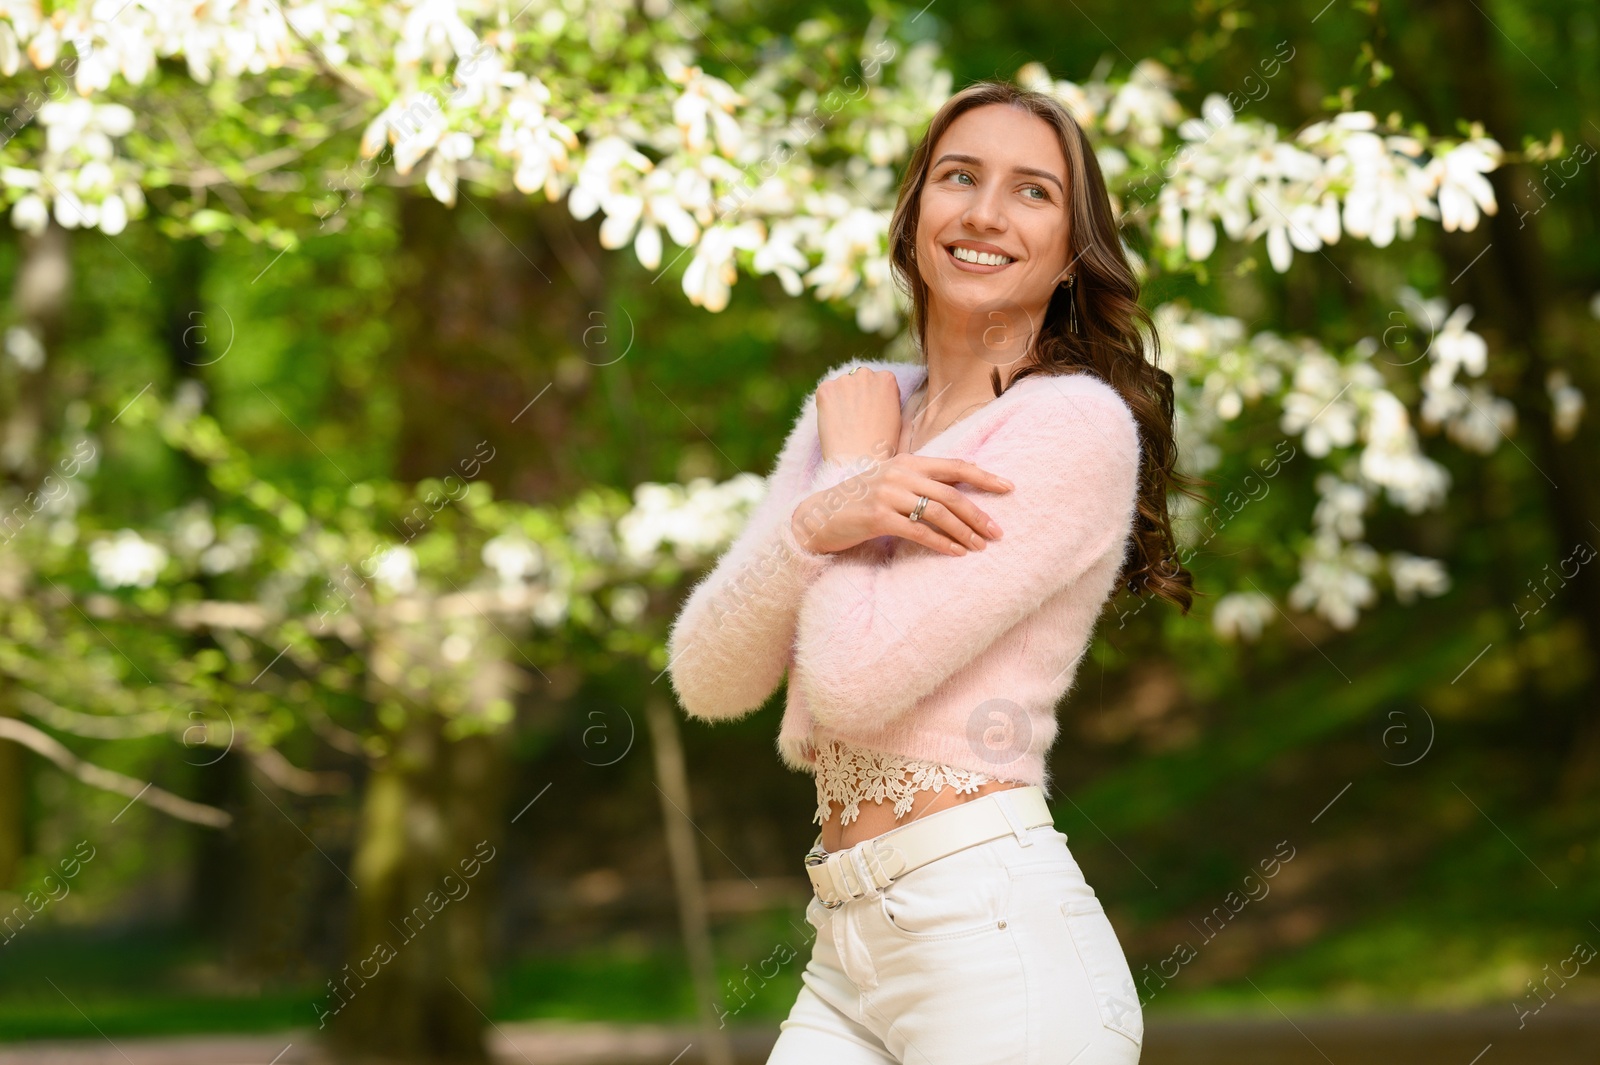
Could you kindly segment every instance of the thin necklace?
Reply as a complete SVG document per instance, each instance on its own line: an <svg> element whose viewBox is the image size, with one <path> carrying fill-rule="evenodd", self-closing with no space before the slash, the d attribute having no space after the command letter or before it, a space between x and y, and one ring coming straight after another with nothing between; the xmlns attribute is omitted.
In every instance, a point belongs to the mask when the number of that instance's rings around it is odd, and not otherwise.
<svg viewBox="0 0 1600 1065"><path fill-rule="evenodd" d="M933 439L940 435L962 419L966 412L978 407L983 406L992 401L992 397L990 400L981 401L977 403L973 404L959 412L957 416L930 436L929 439ZM916 451L916 434L917 430L916 421L926 409L926 403L924 403L922 408L912 420L911 434L909 438L908 445L909 450L913 452ZM926 382L923 382L918 389L920 392L926 386ZM915 398L915 392L912 397Z"/></svg>

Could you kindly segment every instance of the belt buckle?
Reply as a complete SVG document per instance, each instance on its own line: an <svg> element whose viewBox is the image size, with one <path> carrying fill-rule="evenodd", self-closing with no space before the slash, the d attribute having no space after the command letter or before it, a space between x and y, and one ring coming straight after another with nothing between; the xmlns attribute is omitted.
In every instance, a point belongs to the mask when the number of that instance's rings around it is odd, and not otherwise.
<svg viewBox="0 0 1600 1065"><path fill-rule="evenodd" d="M805 865L809 868L825 864L833 855L829 853L821 853L814 849L805 854ZM847 900L842 898L831 902L823 898L817 891L814 883L814 892L820 905L827 909L832 910L841 907Z"/></svg>
<svg viewBox="0 0 1600 1065"><path fill-rule="evenodd" d="M822 865L832 859L838 859L844 873L839 877L827 877L829 881L842 880L847 884L846 895L832 902L826 900L817 892L818 900L825 909L836 909L852 899L867 897L883 890L902 873L902 869L893 874L885 874L885 884L879 885L877 873L883 872L882 837L876 837L869 841L834 853L818 853L816 846L804 857L807 868ZM852 874L862 887L861 894L849 893L848 884Z"/></svg>

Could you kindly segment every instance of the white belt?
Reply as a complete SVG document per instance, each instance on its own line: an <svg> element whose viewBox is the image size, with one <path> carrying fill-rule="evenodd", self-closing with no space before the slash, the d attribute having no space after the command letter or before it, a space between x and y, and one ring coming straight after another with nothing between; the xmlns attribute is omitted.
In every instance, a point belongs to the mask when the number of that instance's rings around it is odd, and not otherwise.
<svg viewBox="0 0 1600 1065"><path fill-rule="evenodd" d="M808 875L823 906L832 909L886 887L895 878L938 859L1014 832L1018 828L1027 829L1054 822L1041 787L1035 785L996 791L940 811L835 853L820 853L820 840L804 858Z"/></svg>

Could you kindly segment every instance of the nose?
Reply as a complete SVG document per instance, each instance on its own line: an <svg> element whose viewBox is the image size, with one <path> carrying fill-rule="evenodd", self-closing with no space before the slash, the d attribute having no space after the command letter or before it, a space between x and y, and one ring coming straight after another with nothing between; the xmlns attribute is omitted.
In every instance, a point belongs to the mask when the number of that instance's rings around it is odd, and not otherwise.
<svg viewBox="0 0 1600 1065"><path fill-rule="evenodd" d="M1001 191L999 185L989 184L979 189L970 197L962 218L971 228L979 230L998 230L1004 228L1004 217L999 201Z"/></svg>

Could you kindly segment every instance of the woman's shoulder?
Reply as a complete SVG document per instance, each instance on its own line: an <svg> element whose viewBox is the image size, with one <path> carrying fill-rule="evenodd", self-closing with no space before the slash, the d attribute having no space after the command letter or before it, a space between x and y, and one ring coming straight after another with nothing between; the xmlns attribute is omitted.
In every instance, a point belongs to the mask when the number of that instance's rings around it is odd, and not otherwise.
<svg viewBox="0 0 1600 1065"><path fill-rule="evenodd" d="M1050 435L1075 433L1086 422L1104 430L1108 425L1136 429L1136 420L1126 398L1096 373L1087 370L1065 373L1032 372L1014 382L1009 388L1018 392L1010 407L1010 416L1006 421Z"/></svg>
<svg viewBox="0 0 1600 1065"><path fill-rule="evenodd" d="M1063 465L1088 464L1136 476L1142 451L1142 437L1136 419L1126 399L1101 377L1087 372L1029 374L1013 383L1007 393L1014 392L1003 414L992 421L976 447L975 461L1007 459L1035 469L1043 476L1053 477Z"/></svg>

